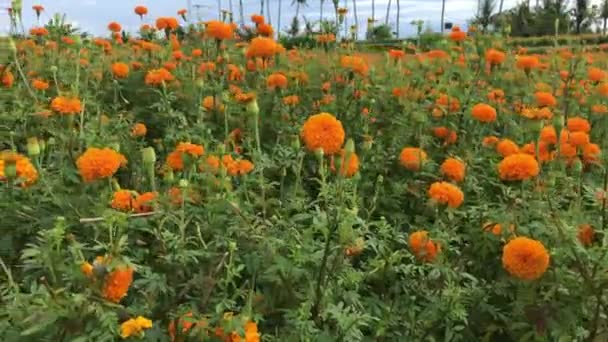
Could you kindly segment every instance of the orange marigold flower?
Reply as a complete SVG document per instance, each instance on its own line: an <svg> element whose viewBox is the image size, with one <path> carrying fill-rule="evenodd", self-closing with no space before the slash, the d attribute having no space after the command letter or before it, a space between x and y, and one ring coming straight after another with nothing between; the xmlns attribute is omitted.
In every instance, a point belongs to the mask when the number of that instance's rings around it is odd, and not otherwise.
<svg viewBox="0 0 608 342"><path fill-rule="evenodd" d="M224 108L224 106L221 102L218 97L211 96L207 96L203 99L202 104L203 108L207 110L208 111L216 110L220 112L223 112Z"/></svg>
<svg viewBox="0 0 608 342"><path fill-rule="evenodd" d="M608 83L606 82L604 82L597 86L597 91L600 95L604 97L608 97Z"/></svg>
<svg viewBox="0 0 608 342"><path fill-rule="evenodd" d="M221 21L213 20L206 23L206 28L205 33L207 37L212 38L218 40L223 40L232 39L234 35L233 27L229 24Z"/></svg>
<svg viewBox="0 0 608 342"><path fill-rule="evenodd" d="M399 158L402 166L411 171L418 171L426 160L427 159L427 155L422 149L413 147L404 147L401 152Z"/></svg>
<svg viewBox="0 0 608 342"><path fill-rule="evenodd" d="M131 131L131 135L135 137L141 137L146 135L147 131L147 127L142 123L137 123L132 127Z"/></svg>
<svg viewBox="0 0 608 342"><path fill-rule="evenodd" d="M537 176L540 171L539 165L534 156L523 153L516 153L506 157L499 163L498 168L500 179L508 181L515 181L526 180Z"/></svg>
<svg viewBox="0 0 608 342"><path fill-rule="evenodd" d="M253 14L251 17L252 23L253 21L256 25L260 25L266 22L264 16L257 14Z"/></svg>
<svg viewBox="0 0 608 342"><path fill-rule="evenodd" d="M527 72L540 66L540 62L537 56L518 56L517 59L516 64L517 68L522 69Z"/></svg>
<svg viewBox="0 0 608 342"><path fill-rule="evenodd" d="M141 6L136 6L134 9L134 13L140 16L140 17L146 15L148 12L148 8L140 5Z"/></svg>
<svg viewBox="0 0 608 342"><path fill-rule="evenodd" d="M133 210L137 213L143 213L152 211L154 202L158 196L158 193L154 192L146 192L137 196L133 203Z"/></svg>
<svg viewBox="0 0 608 342"><path fill-rule="evenodd" d="M450 41L451 40L455 42L461 42L465 40L467 36L467 33L463 31L462 32L458 26L454 26L449 34Z"/></svg>
<svg viewBox="0 0 608 342"><path fill-rule="evenodd" d="M115 32L116 33L121 31L122 30L121 25L116 22L112 22L108 24L108 28L111 32Z"/></svg>
<svg viewBox="0 0 608 342"><path fill-rule="evenodd" d="M204 154L204 147L200 145L193 144L188 142L182 142L177 145L176 149L167 156L166 160L169 167L173 170L183 170L184 166L184 162L183 155L187 155L191 158L195 159L199 157Z"/></svg>
<svg viewBox="0 0 608 342"><path fill-rule="evenodd" d="M390 49L388 53L390 57L396 60L403 59L401 58L405 57L405 51L401 50Z"/></svg>
<svg viewBox="0 0 608 342"><path fill-rule="evenodd" d="M592 226L588 224L582 224L578 226L577 238L583 246L590 246L593 242L595 235L595 234L594 230Z"/></svg>
<svg viewBox="0 0 608 342"><path fill-rule="evenodd" d="M591 109L593 113L598 114L603 114L608 113L608 106L601 104L594 104L596 105L592 105Z"/></svg>
<svg viewBox="0 0 608 342"><path fill-rule="evenodd" d="M123 155L109 148L100 149L96 148L89 148L77 159L76 164L82 177L85 182L91 182L99 179L111 177L121 166L126 165L127 161Z"/></svg>
<svg viewBox="0 0 608 342"><path fill-rule="evenodd" d="M460 108L460 103L458 99L447 95L445 94L440 94L440 96L435 100L436 105L446 108L451 112L457 112Z"/></svg>
<svg viewBox="0 0 608 342"><path fill-rule="evenodd" d="M128 212L132 210L134 201L135 200L133 191L129 190L119 190L113 193L113 197L111 203L111 207L114 209L125 212Z"/></svg>
<svg viewBox="0 0 608 342"><path fill-rule="evenodd" d="M164 68L154 69L147 72L145 79L145 83L148 85L155 85L155 86L175 80L175 77L168 70Z"/></svg>
<svg viewBox="0 0 608 342"><path fill-rule="evenodd" d="M475 105L472 109L472 116L479 121L487 123L495 121L497 115L496 111L493 107L489 105L484 103L480 103Z"/></svg>
<svg viewBox="0 0 608 342"><path fill-rule="evenodd" d="M279 52L279 48L277 43L271 38L265 37L256 37L250 42L246 55L247 58L258 58L256 57L264 58L268 58L272 57Z"/></svg>
<svg viewBox="0 0 608 342"><path fill-rule="evenodd" d="M482 141L482 145L485 147L491 147L495 145L499 142L499 138L495 136L485 136Z"/></svg>
<svg viewBox="0 0 608 342"><path fill-rule="evenodd" d="M485 61L491 65L499 65L503 63L506 57L505 53L495 49L487 49L485 53Z"/></svg>
<svg viewBox="0 0 608 342"><path fill-rule="evenodd" d="M569 134L566 130L562 130L562 132L566 132L567 136L567 143L571 144L571 145L576 147L580 146L584 146L590 143L590 138L588 134L584 132L569 132Z"/></svg>
<svg viewBox="0 0 608 342"><path fill-rule="evenodd" d="M10 71L1 69L0 67L0 84L5 88L10 88L13 86L14 82L14 76Z"/></svg>
<svg viewBox="0 0 608 342"><path fill-rule="evenodd" d="M344 177L349 178L353 176L358 172L359 168L359 158L355 152L350 152L347 163L346 159L346 152L343 148L340 152L339 163L340 161L339 170L339 174Z"/></svg>
<svg viewBox="0 0 608 342"><path fill-rule="evenodd" d="M460 182L464 180L466 172L466 168L465 164L461 161L457 159L453 158L447 158L442 164L440 170L442 174L451 180L456 182Z"/></svg>
<svg viewBox="0 0 608 342"><path fill-rule="evenodd" d="M586 132L586 133L590 132L591 128L589 121L583 118L579 117L572 117L567 120L567 127L569 131L574 132Z"/></svg>
<svg viewBox="0 0 608 342"><path fill-rule="evenodd" d="M288 84L288 80L286 76L284 74L280 73L273 73L267 77L267 87L272 90L277 89L275 88L284 89L286 88Z"/></svg>
<svg viewBox="0 0 608 342"><path fill-rule="evenodd" d="M88 277L90 277L93 275L93 271L94 269L93 265L88 262L84 261L86 262L81 263L80 269L83 274Z"/></svg>
<svg viewBox="0 0 608 342"><path fill-rule="evenodd" d="M186 9L181 9L177 11L177 15L182 16L186 15L187 11Z"/></svg>
<svg viewBox="0 0 608 342"><path fill-rule="evenodd" d="M134 271L133 268L126 266L121 266L123 267L118 267L111 272L106 277L103 288L103 294L104 298L110 301L116 303L120 303L121 299L125 297L131 284L133 280L133 275Z"/></svg>
<svg viewBox="0 0 608 342"><path fill-rule="evenodd" d="M435 127L434 126L433 131L434 136L438 138L443 139L445 144L447 145L452 144L456 142L458 138L457 132L453 130L446 127Z"/></svg>
<svg viewBox="0 0 608 342"><path fill-rule="evenodd" d="M32 81L32 87L37 90L43 91L48 89L49 87L49 83L45 81L38 79L36 79Z"/></svg>
<svg viewBox="0 0 608 342"><path fill-rule="evenodd" d="M113 74L115 78L125 78L128 76L129 72L129 68L128 64L120 62L116 62L118 63L113 63L111 68Z"/></svg>
<svg viewBox="0 0 608 342"><path fill-rule="evenodd" d="M0 182L7 181L6 170L8 165L16 171L16 178L12 181L24 188L33 185L38 180L38 173L35 167L31 162L30 159L23 155L13 152L8 152L0 152Z"/></svg>
<svg viewBox="0 0 608 342"><path fill-rule="evenodd" d="M323 112L321 113L310 116L303 125L301 131L301 136L306 146L309 151L314 151L321 148L326 155L331 155L339 152L344 142L345 137L345 133L341 122L332 115L328 113Z"/></svg>
<svg viewBox="0 0 608 342"><path fill-rule="evenodd" d="M540 134L540 140L548 144L556 144L557 142L557 134L555 128L552 126L546 126L541 129Z"/></svg>
<svg viewBox="0 0 608 342"><path fill-rule="evenodd" d="M58 96L52 100L51 105L51 109L58 113L66 115L71 115L75 114L80 113L82 109L80 100L76 98L66 97L62 96Z"/></svg>
<svg viewBox="0 0 608 342"><path fill-rule="evenodd" d="M173 30L177 29L179 27L179 23L177 19L173 17L167 17L165 18L166 24L168 29Z"/></svg>
<svg viewBox="0 0 608 342"><path fill-rule="evenodd" d="M598 162L600 159L601 150L598 144L590 143L583 146L583 160L587 163L594 163Z"/></svg>
<svg viewBox="0 0 608 342"><path fill-rule="evenodd" d="M268 37L272 37L274 33L273 27L271 25L264 23L263 23L258 26L257 30L260 35Z"/></svg>
<svg viewBox="0 0 608 342"><path fill-rule="evenodd" d="M433 241L428 237L428 232L423 230L421 231L417 231L409 235L409 246L415 256L419 259L428 262L432 262L437 256L441 251L440 244Z"/></svg>
<svg viewBox="0 0 608 342"><path fill-rule="evenodd" d="M518 145L509 139L503 139L496 145L496 149L499 154L504 157L514 154L519 152L519 148Z"/></svg>
<svg viewBox="0 0 608 342"><path fill-rule="evenodd" d="M457 208L461 205L464 200L464 195L458 186L447 182L435 182L429 187L428 194L431 199L438 203L447 205L451 208Z"/></svg>
<svg viewBox="0 0 608 342"><path fill-rule="evenodd" d="M43 11L44 11L44 7L41 5L33 5L32 8L38 15Z"/></svg>
<svg viewBox="0 0 608 342"><path fill-rule="evenodd" d="M283 101L284 104L290 106L294 106L298 104L299 104L299 97L296 95L291 95L289 96L285 96L282 101Z"/></svg>
<svg viewBox="0 0 608 342"><path fill-rule="evenodd" d="M363 58L356 56L342 56L340 62L342 67L348 69L353 72L357 74L365 76L369 72L369 67L367 63Z"/></svg>
<svg viewBox="0 0 608 342"><path fill-rule="evenodd" d="M555 98L552 94L548 92L539 91L535 93L535 98L538 106L543 107L550 107L554 106L558 103L557 102Z"/></svg>
<svg viewBox="0 0 608 342"><path fill-rule="evenodd" d="M205 326L208 324L203 320L196 322L194 321L192 312L189 312L181 316L179 319L171 320L168 329L171 340L171 342L176 342L176 336L177 330L180 329L181 333L180 335L183 336L191 329L196 326L200 325L201 326ZM176 320L177 322L177 328L176 327Z"/></svg>
<svg viewBox="0 0 608 342"><path fill-rule="evenodd" d="M549 265L550 257L547 251L541 242L525 237L517 237L506 244L503 249L502 262L505 269L512 275L522 280L535 280L541 277L545 272Z"/></svg>
<svg viewBox="0 0 608 342"><path fill-rule="evenodd" d="M499 103L504 103L506 99L505 98L505 94L503 90L501 89L494 89L487 94L487 97L488 101Z"/></svg>
<svg viewBox="0 0 608 342"><path fill-rule="evenodd" d="M587 72L588 78L590 81L597 82L603 81L606 77L606 72L596 67L590 67Z"/></svg>

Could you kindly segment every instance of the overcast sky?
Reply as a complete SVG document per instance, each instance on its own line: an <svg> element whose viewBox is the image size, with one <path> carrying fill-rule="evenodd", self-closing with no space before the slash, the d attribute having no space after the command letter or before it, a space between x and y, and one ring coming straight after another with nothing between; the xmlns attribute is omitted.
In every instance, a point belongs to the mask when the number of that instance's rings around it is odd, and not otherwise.
<svg viewBox="0 0 608 342"><path fill-rule="evenodd" d="M97 34L107 34L107 24L111 21L118 21L126 30L136 31L140 24L140 18L133 13L133 8L137 5L146 5L149 10L147 21L151 22L158 16L175 16L178 9L187 7L187 0L42 0L38 1L24 0L24 20L27 27L35 25L35 16L31 8L34 4L42 4L47 9L42 16L42 23L46 22L54 13L66 13L68 20L76 24L84 30ZM409 23L415 19L422 19L434 30L440 29L441 0L401 0L400 29L401 36L411 35L415 33L414 29ZM478 0L446 0L446 21L465 27L467 21L475 15ZM270 2L271 19L273 26L277 25L279 2L282 4L281 29L286 29L295 13L295 6L292 6L292 0L265 0ZM193 5L200 4L199 13L203 20L218 18L218 0L192 0ZM367 20L372 14L372 0L356 0L359 26L363 31ZM300 14L310 20L319 19L321 0L308 0L307 5L300 8ZM246 19L252 14L260 12L260 0L242 0ZM389 0L375 0L375 17L384 23ZM349 25L354 23L353 0L340 0L340 7L348 6L349 12L347 18ZM389 23L395 28L396 20L396 0L392 0L392 6L389 15ZM332 0L324 0L325 17L333 15ZM504 0L504 8L508 9L516 4L519 0ZM232 0L236 20L238 20L238 8L239 0ZM9 6L11 0L0 0L0 8L3 9ZM221 0L221 8L229 9L229 0ZM0 12L4 20L0 25L6 26L6 12ZM196 16L196 11L194 7L192 15ZM268 18L268 11L265 7L265 14Z"/></svg>

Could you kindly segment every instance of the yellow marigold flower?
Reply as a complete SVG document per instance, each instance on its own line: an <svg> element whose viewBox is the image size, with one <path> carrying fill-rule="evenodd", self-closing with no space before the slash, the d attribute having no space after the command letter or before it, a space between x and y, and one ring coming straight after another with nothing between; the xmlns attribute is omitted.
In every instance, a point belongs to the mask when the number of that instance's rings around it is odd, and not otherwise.
<svg viewBox="0 0 608 342"><path fill-rule="evenodd" d="M110 301L117 303L124 297L125 297L131 284L133 280L133 275L134 271L133 268L123 266L115 269L109 274L106 277L103 289L103 297Z"/></svg>
<svg viewBox="0 0 608 342"><path fill-rule="evenodd" d="M505 269L512 275L523 280L534 280L540 278L545 272L549 265L550 257L547 251L541 242L525 237L517 237L506 244L503 249L502 262Z"/></svg>
<svg viewBox="0 0 608 342"><path fill-rule="evenodd" d="M340 151L345 139L345 133L341 122L332 115L328 113L320 113L309 117L301 128L301 136L306 146L309 151L314 151L321 148L326 155L332 155Z"/></svg>
<svg viewBox="0 0 608 342"><path fill-rule="evenodd" d="M13 180L22 187L27 187L36 183L38 177L38 173L35 167L31 162L30 159L23 155L8 151L10 152L0 152L0 182L6 181L7 177L5 173L8 164L13 164L16 171L16 180Z"/></svg>
<svg viewBox="0 0 608 342"><path fill-rule="evenodd" d="M464 200L464 195L458 186L452 184L447 182L435 182L429 187L428 194L430 198L438 203L442 204L446 204L452 208L456 208L460 206Z"/></svg>
<svg viewBox="0 0 608 342"><path fill-rule="evenodd" d="M139 335L146 329L152 328L152 321L141 316L134 319L130 319L126 321L121 324L121 336L124 340L129 337Z"/></svg>
<svg viewBox="0 0 608 342"><path fill-rule="evenodd" d="M499 175L502 180L512 181L519 180L526 180L538 175L540 171L539 165L534 156L524 153L516 153L506 157L499 163L498 167Z"/></svg>
<svg viewBox="0 0 608 342"><path fill-rule="evenodd" d="M109 148L100 149L96 148L88 148L87 151L78 158L76 162L77 166L82 177L85 182L91 182L99 179L111 177L120 167L126 165L127 161L123 155Z"/></svg>
<svg viewBox="0 0 608 342"><path fill-rule="evenodd" d="M427 154L423 150L419 148L410 147L406 147L401 150L400 156L400 161L401 165L407 169L412 171L416 171L420 169L422 165L427 159Z"/></svg>

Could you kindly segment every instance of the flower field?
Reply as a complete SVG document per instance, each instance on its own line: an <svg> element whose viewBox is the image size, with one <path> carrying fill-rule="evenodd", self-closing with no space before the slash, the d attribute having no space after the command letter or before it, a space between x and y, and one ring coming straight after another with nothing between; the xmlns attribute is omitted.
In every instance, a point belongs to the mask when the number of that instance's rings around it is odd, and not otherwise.
<svg viewBox="0 0 608 342"><path fill-rule="evenodd" d="M331 33L318 34L315 50L286 49L273 38L273 29L260 15L251 16L254 34L248 38L234 24L218 21L190 24L181 10L175 17L150 18L137 35L126 35L119 23L109 22L106 37L85 39L46 27L32 27L27 36L12 39L0 70L0 341L458 341L608 341L608 236L607 232L608 150L608 54L577 45L540 55L506 47L506 38L453 29L435 49L424 51L412 45L380 53L366 53ZM133 15L145 18L148 8L137 6Z"/></svg>

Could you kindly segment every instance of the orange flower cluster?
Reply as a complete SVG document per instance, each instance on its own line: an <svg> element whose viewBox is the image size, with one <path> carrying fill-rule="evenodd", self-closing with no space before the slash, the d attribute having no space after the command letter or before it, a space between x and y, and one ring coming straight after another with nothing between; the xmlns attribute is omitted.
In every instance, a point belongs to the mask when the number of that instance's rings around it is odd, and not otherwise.
<svg viewBox="0 0 608 342"><path fill-rule="evenodd" d="M498 165L498 170L500 179L508 181L520 181L529 179L537 176L540 171L539 165L534 156L524 153L515 153L504 158Z"/></svg>
<svg viewBox="0 0 608 342"><path fill-rule="evenodd" d="M36 27L30 29L30 35L36 36L40 37L47 36L49 33L47 29L43 27Z"/></svg>
<svg viewBox="0 0 608 342"><path fill-rule="evenodd" d="M338 161L339 169L338 173L345 178L349 178L353 176L358 172L359 168L359 158L355 152L350 152L347 163L346 158L346 151L342 148ZM336 173L336 168L333 164L332 169ZM335 161L332 158L332 164Z"/></svg>
<svg viewBox="0 0 608 342"><path fill-rule="evenodd" d="M184 161L183 156L186 155L191 158L195 159L203 155L205 150L203 146L186 142L181 142L176 146L175 150L168 155L166 160L169 167L173 170L179 171L184 169Z"/></svg>
<svg viewBox="0 0 608 342"><path fill-rule="evenodd" d="M514 142L509 139L503 139L499 141L498 140L498 144L496 144L496 150L501 156L506 157L519 152L519 146ZM492 137L493 138L497 139L498 138ZM486 145L485 142L484 145Z"/></svg>
<svg viewBox="0 0 608 342"><path fill-rule="evenodd" d="M209 38L220 40L225 40L232 39L234 35L233 27L229 24L221 21L213 20L207 22L206 25L205 35Z"/></svg>
<svg viewBox="0 0 608 342"><path fill-rule="evenodd" d="M267 77L267 85L268 89L272 90L279 89L284 89L286 88L288 84L288 80L286 76L284 74L280 73L273 73Z"/></svg>
<svg viewBox="0 0 608 342"><path fill-rule="evenodd" d="M132 136L137 137L141 137L146 135L147 133L147 127L142 123L137 123L132 127L131 134Z"/></svg>
<svg viewBox="0 0 608 342"><path fill-rule="evenodd" d="M505 269L512 275L522 280L535 280L541 277L545 272L549 265L550 257L542 242L525 237L518 237L509 241L503 248L502 262Z"/></svg>
<svg viewBox="0 0 608 342"><path fill-rule="evenodd" d="M422 149L413 147L404 147L400 153L399 159L402 166L411 171L418 171L427 159L427 154Z"/></svg>
<svg viewBox="0 0 608 342"><path fill-rule="evenodd" d="M430 185L428 192L429 198L436 202L440 204L445 204L452 208L457 208L463 203L464 199L464 195L458 186L452 184L447 182L436 182Z"/></svg>
<svg viewBox="0 0 608 342"><path fill-rule="evenodd" d="M441 251L441 247L439 243L435 242L428 237L428 232L423 230L421 231L417 231L409 235L409 246L415 256L419 259L427 262L431 262L435 260L437 256Z"/></svg>
<svg viewBox="0 0 608 342"><path fill-rule="evenodd" d="M58 96L53 99L51 103L51 109L56 112L65 115L71 115L80 113L82 109L80 100L76 98L62 96Z"/></svg>
<svg viewBox="0 0 608 342"><path fill-rule="evenodd" d="M527 72L529 72L533 69L539 68L540 64L540 62L537 56L519 56L517 59L516 63L516 67L523 70Z"/></svg>
<svg viewBox="0 0 608 342"><path fill-rule="evenodd" d="M119 79L125 78L128 76L129 72L129 68L128 64L120 62L116 62L118 63L113 63L111 68L113 74L115 78L121 78Z"/></svg>
<svg viewBox="0 0 608 342"><path fill-rule="evenodd" d="M472 111L472 116L476 119L481 122L488 123L496 121L497 114L495 108L489 105L484 103L480 103L473 106Z"/></svg>
<svg viewBox="0 0 608 342"><path fill-rule="evenodd" d="M122 28L120 24L116 22L110 22L108 25L108 29L112 32L118 33L119 32L123 29Z"/></svg>
<svg viewBox="0 0 608 342"><path fill-rule="evenodd" d="M257 30L260 35L268 37L272 37L274 33L273 27L270 25L266 23L263 23L258 26Z"/></svg>
<svg viewBox="0 0 608 342"><path fill-rule="evenodd" d="M487 49L485 53L485 59L487 63L493 66L502 64L504 61L506 56L505 53L495 49Z"/></svg>
<svg viewBox="0 0 608 342"><path fill-rule="evenodd" d="M158 86L175 80L175 78L167 69L163 68L155 69L148 71L145 78L145 83L148 85Z"/></svg>
<svg viewBox="0 0 608 342"><path fill-rule="evenodd" d="M345 139L345 133L341 122L332 115L324 112L309 117L301 128L301 136L308 150L312 152L321 148L326 155L332 155L340 151Z"/></svg>
<svg viewBox="0 0 608 342"><path fill-rule="evenodd" d="M449 179L456 182L461 182L464 180L466 172L465 173L466 168L465 164L461 161L457 159L453 158L447 158L442 164L440 169L441 173Z"/></svg>
<svg viewBox="0 0 608 342"><path fill-rule="evenodd" d="M112 177L120 167L127 164L126 158L121 154L109 148L100 149L96 148L89 148L77 159L76 164L79 170L81 176L85 182L91 182L100 179Z"/></svg>
<svg viewBox="0 0 608 342"><path fill-rule="evenodd" d="M102 291L103 293L103 297L107 300L115 303L119 303L126 295L131 285L133 278L134 269L130 267L126 266L121 266L116 268L106 276Z"/></svg>
<svg viewBox="0 0 608 342"><path fill-rule="evenodd" d="M369 71L369 67L367 63L363 58L356 56L341 56L340 63L342 67L351 71L356 74L362 75L363 76L367 75L368 71Z"/></svg>
<svg viewBox="0 0 608 342"><path fill-rule="evenodd" d="M290 96L285 96L282 100L283 104L287 105L288 106L296 106L300 101L298 96L296 95L288 95Z"/></svg>
<svg viewBox="0 0 608 342"><path fill-rule="evenodd" d="M454 143L457 141L458 137L457 133L453 130L446 127L435 127L434 129L433 127L433 132L434 136L443 140L445 145L449 145Z"/></svg>
<svg viewBox="0 0 608 342"><path fill-rule="evenodd" d="M0 182L5 182L9 176L14 177L13 182L24 188L35 184L38 179L38 173L35 167L31 162L30 159L23 155L14 152L4 151L0 153ZM7 170L9 167L13 169L13 175L7 175Z"/></svg>
<svg viewBox="0 0 608 342"><path fill-rule="evenodd" d="M141 213L153 211L152 210L153 201L157 198L157 193L153 192L147 192L140 195L133 191L129 190L117 190L113 195L111 203L111 207L114 209L125 212L129 212L133 211L137 213Z"/></svg>
<svg viewBox="0 0 608 342"><path fill-rule="evenodd" d="M582 224L578 227L577 238L582 245L587 247L591 245L592 245L593 242L595 237L595 232L592 226L588 224Z"/></svg>
<svg viewBox="0 0 608 342"><path fill-rule="evenodd" d="M32 81L32 87L37 90L42 91L44 91L48 89L49 87L49 83L45 81L38 79L36 79Z"/></svg>
<svg viewBox="0 0 608 342"><path fill-rule="evenodd" d="M336 38L334 34L333 33L330 33L326 34L321 34L316 37L318 43L325 44L331 43L336 41Z"/></svg>
<svg viewBox="0 0 608 342"><path fill-rule="evenodd" d="M179 26L178 20L176 18L172 17L158 17L156 21L155 25L158 30L167 30L171 31L176 30Z"/></svg>
<svg viewBox="0 0 608 342"><path fill-rule="evenodd" d="M271 38L265 37L257 37L252 39L246 52L246 58L270 58L281 52L283 50L282 46L275 41Z"/></svg>
<svg viewBox="0 0 608 342"><path fill-rule="evenodd" d="M449 34L450 41L451 40L455 42L460 42L464 41L467 37L467 33L463 31L458 27L460 26L454 26Z"/></svg>
<svg viewBox="0 0 608 342"><path fill-rule="evenodd" d="M148 8L144 6L139 5L134 8L134 13L140 16L141 17L148 14Z"/></svg>

